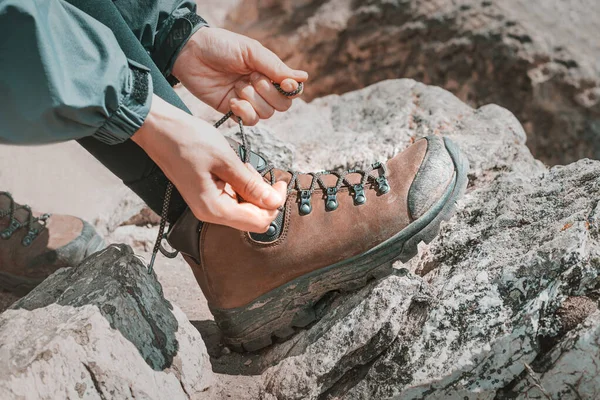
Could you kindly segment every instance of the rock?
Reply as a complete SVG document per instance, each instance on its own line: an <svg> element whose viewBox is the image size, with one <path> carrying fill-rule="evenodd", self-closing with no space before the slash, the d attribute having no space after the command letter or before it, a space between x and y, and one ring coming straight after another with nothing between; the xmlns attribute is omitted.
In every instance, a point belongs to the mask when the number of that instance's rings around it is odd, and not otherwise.
<svg viewBox="0 0 600 400"><path fill-rule="evenodd" d="M162 289L155 276L150 274L127 245L113 245L89 258L76 268L59 270L0 316L0 398L130 399L136 398L157 399L208 398L205 393L213 378L206 349L200 335L179 309L164 299Z"/></svg>
<svg viewBox="0 0 600 400"><path fill-rule="evenodd" d="M131 246L135 252L146 252L150 253L153 249L156 240L158 235L158 227L154 226L146 227L141 227L133 225L126 225L118 227L104 238L107 243L125 244Z"/></svg>
<svg viewBox="0 0 600 400"><path fill-rule="evenodd" d="M404 149L419 137L435 134L442 134L454 140L468 156L471 166L470 178L472 185L481 186L488 182L501 172L511 172L528 176L532 173L544 171L543 164L534 159L525 145L526 135L518 121L510 112L498 106L490 105L475 109L466 105L446 90L418 83L412 80L403 79L381 82L360 90L341 95L331 95L306 103L297 99L289 112L277 114L257 127L247 129L252 147L265 155L271 160L282 160L281 154L286 154L282 163L274 162L277 167L293 167L304 172L327 169L344 169L367 165L377 160L386 160ZM239 130L236 126L227 133L232 136Z"/></svg>
<svg viewBox="0 0 600 400"><path fill-rule="evenodd" d="M518 392L520 398L547 398L553 395L557 398L564 399L595 399L600 398L600 381L598 377L600 373L597 362L600 356L598 346L600 339L600 313L597 311L577 329L568 333L560 343L534 365L529 368L526 374L518 379L510 391L506 393L506 397Z"/></svg>
<svg viewBox="0 0 600 400"><path fill-rule="evenodd" d="M403 278L391 277L380 282L367 297L362 293L354 296L363 303L341 318L333 310L307 334L330 324L325 333L311 339L306 347L267 371L264 377L265 391L279 399L324 398L365 399L369 398L488 399L511 390L525 398L527 381L515 385L514 380L522 377L528 363L551 384L543 385L553 398L577 399L576 393L598 393L598 380L589 378L577 380L577 376L595 376L595 365L600 359L600 352L589 350L583 364L576 362L578 354L594 344L599 326L597 319L588 321L588 337L579 336L583 344L562 337L597 309L597 292L600 279L600 247L597 228L592 222L598 219L600 191L600 162L584 160L566 167L557 167L529 179L501 173L488 187L475 190L468 195L457 218L446 225L441 234L411 267L414 273ZM418 299L422 307L418 319L400 311ZM385 293L378 307L362 312L362 307L378 298L374 293ZM413 281L415 286L432 294L425 298L421 292L398 286ZM561 362L542 362L559 345L561 354L551 357ZM587 299L574 307L572 295ZM571 317L564 316L571 309Z"/></svg>
<svg viewBox="0 0 600 400"><path fill-rule="evenodd" d="M100 214L93 222L96 229L102 236L107 237L111 235L116 230L123 225L130 225L130 221L135 222L139 221L143 218L140 214L147 208L143 201L134 193L128 189L121 196L116 206Z"/></svg>
<svg viewBox="0 0 600 400"><path fill-rule="evenodd" d="M526 128L529 138L528 144L535 156L550 164L567 163L583 157L600 158L600 46L597 38L600 3L594 0L533 2L526 0L485 1L475 0L446 1L391 0L264 1L252 0L241 2L229 16L226 27L254 38L273 50L292 66L307 69L311 76L305 92L305 98L311 99L332 93L344 93L390 78L411 78L448 89L475 107L495 103L513 111Z"/></svg>
<svg viewBox="0 0 600 400"><path fill-rule="evenodd" d="M421 328L428 307L432 299L420 280L406 277L401 278L392 276L382 284L365 289L345 301L308 331L302 332L293 347L286 349L287 354L294 355L280 362L277 366L267 370L263 375L266 391L279 399L315 399L334 387L343 386L352 386L352 382L362 378L372 364L395 340L404 337L408 340L416 335Z"/></svg>
<svg viewBox="0 0 600 400"><path fill-rule="evenodd" d="M126 226L131 225L140 226L155 225L159 225L161 217L157 214L147 206L144 206L138 213L134 215L120 225Z"/></svg>
<svg viewBox="0 0 600 400"><path fill-rule="evenodd" d="M397 274L370 285L358 293L335 297L321 320L307 330L263 353L257 363L267 370L262 374L264 399L463 399L522 398L537 391L536 378L552 398L570 399L579 394L597 393L594 364L600 361L600 354L591 350L599 324L596 319L600 282L600 162L584 160L562 167L547 168L533 158L525 145L525 134L515 117L505 109L493 105L472 109L446 91L407 80L386 81L340 96L334 95L295 105L292 110L264 123L291 151L292 165L303 170L349 167L389 157L422 135L443 134L457 142L471 162L469 189L455 218L445 224L439 236L431 244L421 246L420 255L405 265L396 264ZM582 369L573 361L582 350L587 352ZM277 151L273 142L264 148Z"/></svg>
<svg viewBox="0 0 600 400"><path fill-rule="evenodd" d="M240 0L206 0L199 4L198 9L198 14L202 16L211 26L221 26L228 12L232 8L240 2Z"/></svg>

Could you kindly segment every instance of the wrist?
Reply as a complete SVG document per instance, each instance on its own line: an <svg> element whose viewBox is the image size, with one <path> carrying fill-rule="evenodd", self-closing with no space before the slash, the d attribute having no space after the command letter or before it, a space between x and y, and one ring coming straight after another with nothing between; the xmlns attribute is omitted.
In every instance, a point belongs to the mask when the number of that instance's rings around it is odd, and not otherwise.
<svg viewBox="0 0 600 400"><path fill-rule="evenodd" d="M170 157L177 156L178 152L177 148L182 149L192 140L197 139L199 133L204 132L211 135L217 130L207 122L189 114L172 105L153 93L152 105L142 127L130 138L137 144L160 166L159 160L163 154L168 154Z"/></svg>
<svg viewBox="0 0 600 400"><path fill-rule="evenodd" d="M191 11L183 13L180 9L180 14L176 16L170 24L169 28L163 36L157 39L158 47L153 56L155 62L165 77L168 79L173 76L173 68L182 50L196 33L199 30L204 27L208 27L208 23L194 12Z"/></svg>
<svg viewBox="0 0 600 400"><path fill-rule="evenodd" d="M185 126L185 122L189 118L193 118L188 114L173 106L154 94L152 100L151 108L142 126L131 138L136 143L146 151L151 156L170 137L173 132L180 132Z"/></svg>
<svg viewBox="0 0 600 400"><path fill-rule="evenodd" d="M179 81L185 76L185 68L195 61L201 48L200 42L202 37L209 27L206 27L195 32L186 42L179 51L171 69L170 75Z"/></svg>

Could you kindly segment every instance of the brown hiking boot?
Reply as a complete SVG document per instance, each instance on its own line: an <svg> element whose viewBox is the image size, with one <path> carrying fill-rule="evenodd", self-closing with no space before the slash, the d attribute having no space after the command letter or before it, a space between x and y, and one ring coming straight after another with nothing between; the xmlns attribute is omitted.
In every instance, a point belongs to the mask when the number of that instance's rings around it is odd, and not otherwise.
<svg viewBox="0 0 600 400"><path fill-rule="evenodd" d="M28 206L15 203L11 195L6 192L0 192L0 288L21 295L25 295L46 278L60 268L76 266L89 255L104 248L104 242L91 225L81 219L70 216L42 214L31 211Z"/></svg>
<svg viewBox="0 0 600 400"><path fill-rule="evenodd" d="M304 327L317 318L313 307L329 292L354 290L366 285L369 280L386 276L393 272L392 263L397 260L405 262L417 254L417 244L423 241L428 243L438 234L441 221L451 218L457 200L466 190L468 162L452 142L438 135L418 141L386 163L377 163L366 170L354 170L339 174L326 172L301 174L274 169L256 158L248 160L244 156L244 146L239 146L238 153L245 161L251 161L268 182L288 181L288 196L283 210L265 233L259 234L238 231L232 228L198 221L188 209L173 226L168 237L169 243L181 252L192 268L227 344L237 350L253 351L272 344L272 337L286 338L294 332L294 327Z"/></svg>

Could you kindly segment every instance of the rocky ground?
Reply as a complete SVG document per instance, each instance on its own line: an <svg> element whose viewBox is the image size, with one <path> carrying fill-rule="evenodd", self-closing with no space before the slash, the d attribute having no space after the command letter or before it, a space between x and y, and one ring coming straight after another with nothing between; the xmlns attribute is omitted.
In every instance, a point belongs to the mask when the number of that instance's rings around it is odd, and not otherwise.
<svg viewBox="0 0 600 400"><path fill-rule="evenodd" d="M600 4L594 0L550 0L539 2L524 0L485 1L479 0L390 0L265 1L252 0L242 2L228 17L226 27L251 36L268 46L294 66L307 69L311 75L311 82L307 89L308 98L350 91L390 78L411 78L448 89L470 105L477 107L487 104L498 104L512 111L523 124L528 135L528 145L536 157L551 165L571 162L584 157L600 158L600 46L597 38L599 30Z"/></svg>
<svg viewBox="0 0 600 400"><path fill-rule="evenodd" d="M322 320L283 343L253 354L234 354L220 343L219 334L189 270L181 260L159 259L156 275L163 289L126 247L115 247L74 270L61 271L0 317L0 335L4 337L0 391L15 395L19 383L35 382L38 376L62 365L64 375L53 375L53 385L42 390L107 398L132 398L153 392L143 379L161 383L172 398L352 399L385 398L412 399L506 399L510 398L593 399L600 395L600 382L597 378L599 313L597 309L599 278L600 162L587 160L549 169L534 159L525 144L526 134L513 114L495 104L473 110L447 91L408 80L387 81L342 96L332 95L307 103L298 101L291 111L251 130L252 145L280 163L305 170L352 166L393 155L418 137L433 134L449 135L464 150L471 164L469 189L456 215L430 245L422 245L418 256L406 265L398 264L396 274L352 294L334 294ZM157 230L142 219L130 217L138 205L128 200L114 216L140 224L119 226L114 220L102 224L112 241L128 243L144 256ZM16 326L32 327L38 336L12 340ZM126 362L114 362L108 370L103 361L117 356ZM174 306L162 300L163 294Z"/></svg>
<svg viewBox="0 0 600 400"><path fill-rule="evenodd" d="M94 222L113 246L75 269L59 271L23 300L7 294L0 295L0 310L13 307L0 315L0 398L173 399L496 399L600 399L600 346L600 162L585 159L550 169L531 155L530 149L547 164L567 163L588 155L598 158L598 85L600 49L592 34L600 10L595 2L457 1L268 1L231 1L206 3L200 13L219 26L231 7L239 7L229 15L229 26L261 39L296 66L308 68L312 74L306 97L310 104L298 99L291 111L249 130L252 147L266 154L275 164L307 171L351 167L390 157L420 137L433 134L450 136L468 156L471 166L468 191L456 214L431 244L421 244L419 255L406 265L396 264L396 274L352 294L333 293L321 320L288 340L256 353L238 355L224 346L202 294L183 258L157 260L156 275L146 274L144 265L157 232L156 220L129 191L74 143L34 148L0 147L0 190L7 189L40 210L76 214ZM179 92L196 114L213 121L220 117L179 88ZM456 94L409 80L379 80L406 76L445 87ZM230 123L222 132L235 137L236 130Z"/></svg>

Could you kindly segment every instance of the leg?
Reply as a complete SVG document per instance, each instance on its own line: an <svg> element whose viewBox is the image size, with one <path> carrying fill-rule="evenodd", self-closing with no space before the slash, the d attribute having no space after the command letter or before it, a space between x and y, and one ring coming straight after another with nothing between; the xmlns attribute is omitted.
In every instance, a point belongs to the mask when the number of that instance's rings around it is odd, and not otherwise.
<svg viewBox="0 0 600 400"><path fill-rule="evenodd" d="M130 140L117 145L108 145L91 138L86 138L78 141L82 146L117 176L138 195L156 212L160 214L162 203L168 180L160 169L140 147ZM131 31L114 5L111 0L99 0L92 2L85 0L65 0L104 24L111 29L127 57L150 68L153 81L154 93L173 105L189 113L187 108L162 75L150 57ZM170 222L175 221L187 206L178 192L174 189L168 218Z"/></svg>

